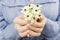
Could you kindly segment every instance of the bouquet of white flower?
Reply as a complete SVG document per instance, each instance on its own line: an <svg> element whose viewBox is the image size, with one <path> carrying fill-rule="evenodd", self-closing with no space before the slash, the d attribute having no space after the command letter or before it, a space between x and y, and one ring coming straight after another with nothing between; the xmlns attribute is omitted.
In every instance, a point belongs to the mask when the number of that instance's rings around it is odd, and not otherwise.
<svg viewBox="0 0 60 40"><path fill-rule="evenodd" d="M24 13L25 20L31 20L31 22L36 22L37 19L40 18L38 19L42 18L41 13L41 7L43 6L39 5L29 4L29 5L22 8L22 13Z"/></svg>

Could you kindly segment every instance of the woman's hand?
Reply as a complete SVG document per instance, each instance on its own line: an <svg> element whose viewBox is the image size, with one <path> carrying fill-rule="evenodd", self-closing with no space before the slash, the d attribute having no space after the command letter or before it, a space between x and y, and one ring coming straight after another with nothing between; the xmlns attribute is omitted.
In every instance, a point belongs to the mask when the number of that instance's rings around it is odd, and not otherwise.
<svg viewBox="0 0 60 40"><path fill-rule="evenodd" d="M14 20L15 25L16 24L20 24L19 25L23 26L29 23L30 23L30 21L26 21L23 15L19 16L17 16Z"/></svg>
<svg viewBox="0 0 60 40"><path fill-rule="evenodd" d="M16 31L17 29L21 37L26 37L24 36L31 37L40 36L42 31L44 27L46 22L46 18L42 15L43 18L39 19L36 19L38 20L34 23L33 23L29 21L24 20L24 17L23 16L19 16L14 19L15 27Z"/></svg>
<svg viewBox="0 0 60 40"><path fill-rule="evenodd" d="M29 32L28 28L28 24L31 23L29 21L25 21L23 16L19 16L14 19L15 28L19 33L21 37L23 37L27 36L28 31Z"/></svg>
<svg viewBox="0 0 60 40"><path fill-rule="evenodd" d="M45 25L46 21L46 19L44 15L43 14L41 19L36 19L38 20L34 23L30 23L29 30L30 30L29 33L30 36L28 37L31 37L40 36L43 29Z"/></svg>

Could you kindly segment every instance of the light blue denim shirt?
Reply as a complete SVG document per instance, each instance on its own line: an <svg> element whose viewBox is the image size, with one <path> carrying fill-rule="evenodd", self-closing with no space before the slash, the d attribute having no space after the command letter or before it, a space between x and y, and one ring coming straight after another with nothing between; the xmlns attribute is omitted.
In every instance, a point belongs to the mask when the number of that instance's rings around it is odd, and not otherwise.
<svg viewBox="0 0 60 40"><path fill-rule="evenodd" d="M0 0L0 40L14 40L19 37L19 35L17 31L15 30L14 26L13 21L15 17L21 15L22 13L21 12L21 8L25 7L24 6L29 4L30 3L29 0ZM46 24L41 36L37 37L29 38L23 38L26 40L42 40L43 38L47 38L47 40L60 40L60 19L59 6L59 0L34 0L34 3L32 4L41 4L42 6L42 12L45 16L47 20Z"/></svg>

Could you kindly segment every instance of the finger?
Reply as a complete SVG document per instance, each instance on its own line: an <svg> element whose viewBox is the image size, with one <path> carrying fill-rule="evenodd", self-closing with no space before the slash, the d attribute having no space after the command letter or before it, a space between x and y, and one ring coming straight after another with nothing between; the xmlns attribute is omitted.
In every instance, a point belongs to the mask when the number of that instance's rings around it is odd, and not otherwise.
<svg viewBox="0 0 60 40"><path fill-rule="evenodd" d="M29 31L26 31L22 33L20 31L19 34L22 38L23 37L27 36L28 32Z"/></svg>
<svg viewBox="0 0 60 40"><path fill-rule="evenodd" d="M43 28L43 23L39 23L35 22L36 23L30 23L31 26L34 26L38 28Z"/></svg>
<svg viewBox="0 0 60 40"><path fill-rule="evenodd" d="M29 26L29 29L33 31L39 33L37 32L42 32L43 28L37 28L33 26Z"/></svg>
<svg viewBox="0 0 60 40"><path fill-rule="evenodd" d="M29 23L30 21L23 20L25 19L22 17L17 17L14 19L14 23L22 25L25 25Z"/></svg>
<svg viewBox="0 0 60 40"><path fill-rule="evenodd" d="M28 30L27 37L30 37L32 35L29 35L30 30Z"/></svg>
<svg viewBox="0 0 60 40"><path fill-rule="evenodd" d="M27 34L27 38L28 37L31 35Z"/></svg>
<svg viewBox="0 0 60 40"><path fill-rule="evenodd" d="M30 25L34 26L39 28L44 27L45 23L46 23L46 19L45 18L41 21L43 22L38 22L30 23Z"/></svg>
<svg viewBox="0 0 60 40"><path fill-rule="evenodd" d="M43 16L41 23L46 23L46 18Z"/></svg>
<svg viewBox="0 0 60 40"><path fill-rule="evenodd" d="M42 34L40 32L38 33L31 31L30 30L29 35L32 35L29 37L33 36L32 37L36 36L40 36Z"/></svg>
<svg viewBox="0 0 60 40"><path fill-rule="evenodd" d="M37 20L35 23L31 23L31 25L35 26L40 27L43 25L45 25L46 21L46 19L44 15L42 14L41 13L42 18L38 20L41 22L37 22Z"/></svg>
<svg viewBox="0 0 60 40"><path fill-rule="evenodd" d="M33 37L29 34L27 34L27 37Z"/></svg>
<svg viewBox="0 0 60 40"><path fill-rule="evenodd" d="M27 37L31 37L31 35L27 34Z"/></svg>
<svg viewBox="0 0 60 40"><path fill-rule="evenodd" d="M42 19L41 23L46 23L46 19L44 15L42 13L41 16L42 14Z"/></svg>
<svg viewBox="0 0 60 40"><path fill-rule="evenodd" d="M15 29L21 32L23 32L27 30L28 30L27 26L20 26L19 24L15 24Z"/></svg>

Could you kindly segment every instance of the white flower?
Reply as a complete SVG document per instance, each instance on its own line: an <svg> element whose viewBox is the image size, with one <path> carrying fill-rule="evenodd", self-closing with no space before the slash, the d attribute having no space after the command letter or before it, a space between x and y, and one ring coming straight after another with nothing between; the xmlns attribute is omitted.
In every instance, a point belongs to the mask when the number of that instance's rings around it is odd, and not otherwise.
<svg viewBox="0 0 60 40"><path fill-rule="evenodd" d="M36 21L38 16L34 15L32 15L32 17L31 22L35 22Z"/></svg>
<svg viewBox="0 0 60 40"><path fill-rule="evenodd" d="M31 22L35 22L36 21L36 17L34 15L31 20Z"/></svg>
<svg viewBox="0 0 60 40"><path fill-rule="evenodd" d="M27 13L27 12L29 8L26 6L24 8L23 7L21 12L23 13Z"/></svg>
<svg viewBox="0 0 60 40"><path fill-rule="evenodd" d="M40 13L39 16L39 18L42 18L42 13Z"/></svg>
<svg viewBox="0 0 60 40"><path fill-rule="evenodd" d="M31 20L32 19L32 15L30 14L25 13L27 14L24 15L26 21L27 20Z"/></svg>
<svg viewBox="0 0 60 40"><path fill-rule="evenodd" d="M29 9L30 8L32 8L36 5L32 4L28 4Z"/></svg>
<svg viewBox="0 0 60 40"><path fill-rule="evenodd" d="M33 12L33 13L38 14L42 11L38 9L34 9Z"/></svg>
<svg viewBox="0 0 60 40"><path fill-rule="evenodd" d="M33 12L36 13L40 13L41 11L41 5L35 5L33 9Z"/></svg>
<svg viewBox="0 0 60 40"><path fill-rule="evenodd" d="M41 13L41 5L40 5L28 4L30 5L26 6L22 9L22 11L24 14L25 20L31 20L31 22L35 22L38 18L42 18Z"/></svg>
<svg viewBox="0 0 60 40"><path fill-rule="evenodd" d="M34 9L41 9L42 5L38 5L38 4L34 6Z"/></svg>

